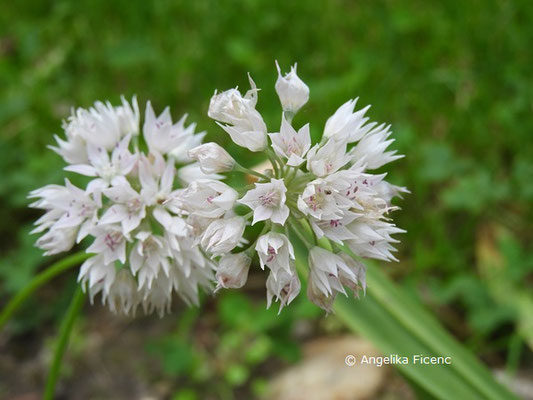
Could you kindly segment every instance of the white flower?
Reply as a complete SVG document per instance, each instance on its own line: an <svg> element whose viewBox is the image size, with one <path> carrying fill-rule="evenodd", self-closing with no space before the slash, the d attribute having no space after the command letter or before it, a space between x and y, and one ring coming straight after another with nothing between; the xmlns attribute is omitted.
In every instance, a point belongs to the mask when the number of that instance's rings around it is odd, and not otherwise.
<svg viewBox="0 0 533 400"><path fill-rule="evenodd" d="M299 196L297 204L299 210L306 215L309 215L319 220L336 220L342 218L346 215L348 211L354 204L351 200L346 198L345 192L349 187L349 183L342 179L340 174L336 173L324 179L320 178L313 181L307 184L302 194Z"/></svg>
<svg viewBox="0 0 533 400"><path fill-rule="evenodd" d="M349 151L348 155L353 161L362 160L366 163L367 169L376 169L388 163L403 157L403 155L397 155L395 151L386 151L387 147L395 140L393 139L386 140L391 134L390 125L386 126L383 124L376 127L364 135L357 145Z"/></svg>
<svg viewBox="0 0 533 400"><path fill-rule="evenodd" d="M182 167L177 171L177 175L178 183L185 187L190 184L197 180L202 179L209 179L218 180L223 178L223 176L218 174L206 174L203 172L199 163L195 162Z"/></svg>
<svg viewBox="0 0 533 400"><path fill-rule="evenodd" d="M160 277L153 283L158 284L160 280L162 284L169 284L175 290L182 300L189 305L194 304L199 305L199 286L210 292L214 289L212 283L214 279L213 268L213 264L200 254L197 248L193 252L198 254L198 257L192 258L189 252L185 251L185 256L189 259L190 267L185 269L184 264L176 263L171 264L170 273L170 279L160 273Z"/></svg>
<svg viewBox="0 0 533 400"><path fill-rule="evenodd" d="M359 216L354 213L350 213L340 218L318 220L314 218L310 219L311 226L318 239L325 237L337 243L342 244L346 240L353 239L354 233L346 227Z"/></svg>
<svg viewBox="0 0 533 400"><path fill-rule="evenodd" d="M397 197L402 198L401 193L411 193L407 188L398 186L397 185L393 185L383 180L377 184L373 187L379 197L383 199L386 203L388 207L390 207L392 198Z"/></svg>
<svg viewBox="0 0 533 400"><path fill-rule="evenodd" d="M113 201L114 203L104 214L99 221L99 224L119 223L122 225L123 233L126 235L139 226L140 222L146 217L146 210L144 201L141 195L131 188L130 184L126 179L116 180L115 186L104 190L104 195Z"/></svg>
<svg viewBox="0 0 533 400"><path fill-rule="evenodd" d="M225 172L233 170L235 163L235 161L228 152L219 145L211 142L212 143L207 143L194 148L188 151L188 154L191 159L198 161L202 170L206 174L211 174Z"/></svg>
<svg viewBox="0 0 533 400"><path fill-rule="evenodd" d="M266 282L267 294L267 308L270 308L274 296L276 301L280 301L279 314L284 307L290 304L299 293L301 288L301 284L297 274L294 270L287 272L285 270L281 270L276 276L272 271L269 275Z"/></svg>
<svg viewBox="0 0 533 400"><path fill-rule="evenodd" d="M118 225L108 224L110 225L96 226L91 233L95 238L94 242L87 248L87 253L91 253L98 254L103 256L103 263L107 265L117 260L124 264L126 261L126 238L123 234L121 229Z"/></svg>
<svg viewBox="0 0 533 400"><path fill-rule="evenodd" d="M65 167L65 170L92 177L99 177L90 182L87 188L87 193L99 193L113 183L115 178L127 175L134 167L138 157L131 154L128 148L131 137L131 135L126 135L121 141L116 143L110 158L108 152L105 148L87 144L87 151L89 164L76 164Z"/></svg>
<svg viewBox="0 0 533 400"><path fill-rule="evenodd" d="M327 121L324 130L324 137L329 138L333 138L338 141L346 143L354 142L360 139L367 132L371 129L373 125L365 125L369 118L363 117L370 106L368 106L354 113L354 108L358 99L350 100L341 106Z"/></svg>
<svg viewBox="0 0 533 400"><path fill-rule="evenodd" d="M336 297L336 293L332 295L325 295L317 286L313 277L313 272L311 271L309 275L309 280L307 284L307 295L308 299L316 305L321 308L328 313L334 312L332 307Z"/></svg>
<svg viewBox="0 0 533 400"><path fill-rule="evenodd" d="M246 220L241 217L231 217L233 218L222 219L218 219L212 222L206 229L201 239L201 246L207 251L215 255L219 255L230 252L232 250L237 246L243 237L243 233L246 225Z"/></svg>
<svg viewBox="0 0 533 400"><path fill-rule="evenodd" d="M182 203L183 208L193 215L208 218L215 218L222 217L228 211L232 209L238 196L236 191L224 183L214 180L201 179L191 183L188 188L178 193L177 197L178 201Z"/></svg>
<svg viewBox="0 0 533 400"><path fill-rule="evenodd" d="M54 228L50 229L39 238L36 242L36 246L43 250L45 250L44 255L53 255L70 250L76 242L77 228L71 227L73 228ZM37 230L34 230L30 233L37 233Z"/></svg>
<svg viewBox="0 0 533 400"><path fill-rule="evenodd" d="M354 296L358 297L359 290L362 289L366 295L366 266L362 263L356 260L352 257L344 253L339 253L340 257L344 260L346 264L353 273L355 280L351 274L346 274L344 270L339 271L340 280L343 285L349 287L353 292Z"/></svg>
<svg viewBox="0 0 533 400"><path fill-rule="evenodd" d="M141 185L141 195L144 203L148 206L153 206L152 213L154 218L166 229L178 235L183 235L184 222L180 217L175 217L170 213L179 214L181 210L177 203L176 198L177 191L173 191L175 168L171 160L165 162L161 155L157 153L150 153L154 159L151 163L149 158L143 157L139 160L139 178Z"/></svg>
<svg viewBox="0 0 533 400"><path fill-rule="evenodd" d="M118 314L130 315L134 316L138 307L142 300L141 292L139 291L137 282L131 272L126 268L121 268L116 274L103 300L107 303L109 308L113 313ZM94 289L90 290L91 295L94 299Z"/></svg>
<svg viewBox="0 0 533 400"><path fill-rule="evenodd" d="M397 250L390 244L400 242L390 235L406 232L389 222L376 219L364 218L359 218L348 225L348 229L353 233L353 237L345 242L354 253L362 257L369 258L380 259L386 261L398 261L392 253Z"/></svg>
<svg viewBox="0 0 533 400"><path fill-rule="evenodd" d="M140 231L135 237L136 241L130 254L129 260L132 273L138 275L138 284L140 288L146 287L151 290L153 280L157 277L161 269L168 278L169 274L170 264L168 258L172 256L170 249L166 241L163 237L158 236L146 231Z"/></svg>
<svg viewBox="0 0 533 400"><path fill-rule="evenodd" d="M66 136L66 140L64 140L57 135L54 135L54 139L56 140L57 146L47 146L62 157L64 161L70 164L86 164L88 161L87 148L87 144L83 137L74 130L68 128L68 123L64 121L63 126Z"/></svg>
<svg viewBox="0 0 533 400"><path fill-rule="evenodd" d="M243 287L247 280L249 268L251 263L251 258L244 253L239 253L235 254L229 254L222 257L217 265L216 279L218 283L217 288L239 288Z"/></svg>
<svg viewBox="0 0 533 400"><path fill-rule="evenodd" d="M122 99L122 106L114 107L109 103L96 102L93 107L88 110L82 109L77 109L69 119L65 127L67 134L67 138L79 136L87 143L96 147L100 147L106 150L111 150L121 138L129 134L134 135L138 134L139 124L139 112L135 96L132 101L133 109L123 97Z"/></svg>
<svg viewBox="0 0 533 400"><path fill-rule="evenodd" d="M307 167L310 172L319 177L323 177L332 174L348 163L350 159L346 155L346 144L342 142L338 142L333 139L329 139L325 145L321 146L318 144L312 147L309 151L307 157Z"/></svg>
<svg viewBox="0 0 533 400"><path fill-rule="evenodd" d="M289 215L289 208L285 205L286 197L286 188L283 179L271 179L270 183L255 183L256 188L248 191L245 195L239 202L248 206L254 211L252 225L259 221L268 220L283 225Z"/></svg>
<svg viewBox="0 0 533 400"><path fill-rule="evenodd" d="M264 269L265 265L269 267L275 279L279 271L283 270L288 273L292 273L291 269L290 260L295 260L294 250L292 245L288 238L283 234L272 232L270 232L258 238L255 248L259 256L261 268Z"/></svg>
<svg viewBox="0 0 533 400"><path fill-rule="evenodd" d="M99 205L93 198L82 190L71 184L69 180L65 178L65 186L55 185L48 185L31 192L29 197L39 199L29 206L46 210L45 214L36 222L37 227L30 233L38 233L48 230L36 243L39 248L46 250L45 255L50 255L70 250L76 241L83 239L96 224Z"/></svg>
<svg viewBox="0 0 533 400"><path fill-rule="evenodd" d="M347 295L343 285L349 286L356 294L360 284L366 286L364 267L354 261L350 261L350 257L342 257L327 250L317 247L313 247L309 253L309 263L310 269L308 295L313 302L328 312L331 312L331 305L338 292Z"/></svg>
<svg viewBox="0 0 533 400"><path fill-rule="evenodd" d="M81 265L78 279L84 291L88 291L92 304L94 300L95 295L102 291L102 303L106 299L115 280L116 272L114 262L105 263L103 254L99 254L89 258Z"/></svg>
<svg viewBox="0 0 533 400"><path fill-rule="evenodd" d="M146 286L140 290L142 298L142 306L145 314L156 312L161 319L165 313L170 313L172 300L173 282L170 278L161 271L154 279L150 288ZM187 283L182 289L180 286L180 290L188 290L189 288ZM180 275L180 279L183 277L177 271L174 275ZM183 298L183 294L181 292L179 296Z"/></svg>
<svg viewBox="0 0 533 400"><path fill-rule="evenodd" d="M94 178L89 182L84 190L73 186L67 179L64 186L50 185L31 192L29 197L38 199L31 206L47 211L38 221L34 232L45 232L36 242L48 255L70 250L76 242L90 235L93 241L85 251L96 254L83 263L79 277L80 283L93 299L96 294L101 293L102 301L112 312L133 314L140 304L146 312L157 311L160 315L169 310L174 291L189 304L198 302L200 287L213 291L213 263L206 259L198 246L198 228L191 223L194 217L188 215L177 195L185 190L178 186L191 179L211 177L217 180L218 174L202 174L199 163L192 163L187 151L200 145L203 134L194 134L195 123L185 127L185 117L173 125L168 108L157 118L148 102L143 129L144 140L150 150L147 155L139 149L139 111L135 98L131 105L125 101L118 107L98 102L89 110L78 109L64 124L66 140L57 139L58 147L54 149L70 164L64 169ZM204 209L205 213L213 213L218 217L230 212L238 193L223 184L212 181L201 190L215 196L213 210ZM223 250L232 239L222 235L216 244ZM237 243L241 240L244 227L237 234ZM214 218L207 218L211 224ZM176 163L181 167L176 171Z"/></svg>
<svg viewBox="0 0 533 400"><path fill-rule="evenodd" d="M215 93L210 102L208 116L227 125L218 123L230 136L234 142L240 146L245 147L254 152L264 150L267 145L267 129L262 117L255 108L257 101L257 89L253 81L250 76L249 78L252 89L247 92L244 97L241 94L237 89L231 89L219 94Z"/></svg>
<svg viewBox="0 0 533 400"><path fill-rule="evenodd" d="M343 270L347 275L351 274L355 277L343 259L337 255L325 249L314 246L309 253L309 260L308 260L311 273L310 279L321 292L327 296L331 295L335 292L341 292L345 294L345 292L339 280L339 270Z"/></svg>
<svg viewBox="0 0 533 400"><path fill-rule="evenodd" d="M186 162L190 161L187 151L199 145L205 135L205 132L194 134L196 124L192 124L185 128L185 122L187 115L185 115L175 124L173 124L169 108L165 108L159 117L156 117L150 102L148 100L146 108L145 120L143 128L144 136L150 150L165 154L170 153L178 162Z"/></svg>
<svg viewBox="0 0 533 400"><path fill-rule="evenodd" d="M294 114L304 105L306 104L309 98L309 88L298 76L296 71L297 65L292 66L290 72L283 77L279 65L276 60L276 65L278 72L278 77L275 86L276 91L279 97L283 110Z"/></svg>
<svg viewBox="0 0 533 400"><path fill-rule="evenodd" d="M309 124L305 125L296 132L296 131L285 118L283 115L280 131L269 135L272 141L272 146L277 155L288 159L287 164L291 166L296 167L300 165L304 162L304 158L311 145L311 141L309 129Z"/></svg>

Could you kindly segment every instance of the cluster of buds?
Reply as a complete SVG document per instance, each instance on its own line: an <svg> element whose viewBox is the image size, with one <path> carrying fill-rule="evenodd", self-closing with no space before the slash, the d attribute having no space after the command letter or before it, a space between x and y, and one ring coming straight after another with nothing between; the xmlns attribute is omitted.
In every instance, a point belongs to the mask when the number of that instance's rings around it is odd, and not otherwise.
<svg viewBox="0 0 533 400"><path fill-rule="evenodd" d="M296 128L292 124L293 117L309 100L309 87L297 76L296 65L283 77L278 65L278 78L275 86L282 108L280 129L271 133L257 109L258 89L250 76L251 89L243 95L236 89L215 93L210 102L208 113L238 146L268 155L271 166L262 172L242 167L226 150L216 143L201 144L204 134L194 134L195 125L185 126L185 117L174 124L167 108L158 118L148 102L141 133L139 109L135 98L116 107L98 102L90 110L77 109L64 124L66 139L56 137L57 146L52 148L69 164L65 169L91 178L83 190L66 180L64 185L49 185L32 192L29 197L38 198L31 206L47 211L38 221L34 232L45 232L36 244L50 255L67 251L86 237L94 239L86 249L92 256L80 267L79 280L92 299L99 293L112 311L130 314L140 306L147 312L165 313L169 309L174 291L187 303L198 303L199 286L208 291L245 286L253 259L257 256L261 269L269 271L266 279L267 307L277 300L281 309L292 302L302 288L296 268L294 245L296 241L308 247L308 274L307 295L312 302L329 312L338 293L346 294L346 287L356 295L366 288L365 265L345 253L346 248L361 258L395 260L392 234L403 232L390 221L391 199L408 190L386 182L384 174L373 174L369 172L401 157L387 148L392 143L390 126L369 122L365 115L369 106L354 112L357 99L346 102L326 122L320 143L312 144L309 124ZM256 176L256 182L243 188L234 188L223 182L224 174L232 170ZM262 224L261 234L251 243L244 239L247 226ZM239 213L239 204L250 208L247 214Z"/></svg>
<svg viewBox="0 0 533 400"><path fill-rule="evenodd" d="M262 270L267 268L269 273L266 283L268 307L274 299L280 302L280 310L298 295L301 285L295 266L294 240L297 236L309 249L309 280L306 293L311 301L329 312L337 293L347 294L345 288L350 288L356 296L365 286L365 265L339 250L343 245L362 258L395 260L392 234L403 232L390 221L389 213L397 208L391 205L392 198L408 191L385 181L385 174L373 174L369 172L401 157L387 148L392 143L390 126L369 122L365 114L369 107L354 111L357 99L346 102L326 121L321 142L312 146L309 124L296 128L292 125L292 118L309 99L309 87L298 77L295 66L283 77L278 65L278 77L275 87L282 106L280 130L270 133L261 115L256 109L259 91L250 76L251 89L243 95L236 88L215 94L211 99L208 113L236 144L253 152L264 152L270 159L271 167L265 171L248 170L239 164L220 146L214 143L203 144L189 151L189 156L197 161L204 173L246 172L259 178L251 187L235 189L217 180L201 179L177 194L177 201L187 213L198 243L216 264L217 288L240 288L245 284L252 259L257 253ZM263 224L262 232L255 242L243 250L243 236L246 226ZM245 215L236 215L235 207L240 204L247 206L251 211ZM327 250L319 245L325 238L336 246ZM301 233L307 227L312 238Z"/></svg>
<svg viewBox="0 0 533 400"><path fill-rule="evenodd" d="M86 251L92 255L81 267L78 279L93 301L96 294L101 293L103 302L115 313L134 314L139 305L147 312L157 311L161 315L170 308L172 293L176 292L186 303L198 303L198 286L212 290L214 277L213 265L194 243L191 231L175 198L178 190L199 179L206 178L214 180L221 176L203 173L198 163L189 157L188 151L201 143L205 133L194 134L195 124L185 125L185 116L173 124L168 107L161 115L156 116L150 103L147 103L143 127L141 133L139 108L135 97L130 104L123 98L120 106L97 102L91 109L77 109L64 123L65 139L56 136L57 146L51 148L62 156L68 165L65 170L91 178L83 190L65 179L65 185L47 185L30 193L30 197L38 199L31 206L47 211L38 221L33 232L45 232L36 242L49 255L67 251L85 238L93 238Z"/></svg>

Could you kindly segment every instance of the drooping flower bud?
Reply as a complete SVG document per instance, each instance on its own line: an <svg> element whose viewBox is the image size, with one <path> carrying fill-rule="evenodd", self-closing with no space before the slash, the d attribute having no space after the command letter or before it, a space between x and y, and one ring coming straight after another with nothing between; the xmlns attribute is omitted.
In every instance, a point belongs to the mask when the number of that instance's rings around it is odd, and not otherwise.
<svg viewBox="0 0 533 400"><path fill-rule="evenodd" d="M251 262L251 258L244 253L239 253L235 254L229 254L222 257L219 262L216 274L216 279L218 283L217 288L233 288L235 289L243 287L247 280L249 269Z"/></svg>
<svg viewBox="0 0 533 400"><path fill-rule="evenodd" d="M279 271L276 277L272 271L268 277L266 282L267 294L267 309L271 306L273 298L276 301L280 301L279 313L284 308L282 307L289 305L299 293L301 288L301 284L297 274L292 265L290 272L283 270Z"/></svg>
<svg viewBox="0 0 533 400"><path fill-rule="evenodd" d="M225 172L233 170L235 163L235 161L228 152L219 145L212 142L195 147L188 152L189 157L199 162L201 170L206 174L212 174Z"/></svg>
<svg viewBox="0 0 533 400"><path fill-rule="evenodd" d="M274 278L277 279L277 275L282 269L288 273L291 273L291 265L290 261L295 259L294 249L289 239L283 234L274 232L270 232L258 238L255 249L259 256L261 268L264 269L266 265L272 272Z"/></svg>
<svg viewBox="0 0 533 400"><path fill-rule="evenodd" d="M276 60L276 65L278 72L278 78L275 85L275 89L280 99L283 111L295 114L302 106L306 104L309 98L309 88L298 76L296 71L297 67L297 64L291 67L291 71L283 77L279 65Z"/></svg>

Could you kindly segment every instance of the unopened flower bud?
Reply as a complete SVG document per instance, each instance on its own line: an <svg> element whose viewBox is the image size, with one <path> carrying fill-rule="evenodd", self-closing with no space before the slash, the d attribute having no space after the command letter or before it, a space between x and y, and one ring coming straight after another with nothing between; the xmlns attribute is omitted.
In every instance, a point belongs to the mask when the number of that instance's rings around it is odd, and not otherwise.
<svg viewBox="0 0 533 400"><path fill-rule="evenodd" d="M216 279L218 283L217 288L233 288L235 289L243 287L247 280L249 268L251 263L251 258L244 253L239 253L235 254L229 254L222 257L219 262L216 275Z"/></svg>
<svg viewBox="0 0 533 400"><path fill-rule="evenodd" d="M285 112L296 113L302 106L306 104L309 98L309 88L297 75L296 69L297 65L292 66L290 72L284 76L282 76L279 65L276 60L276 66L278 70L278 77L275 88L280 100L282 107Z"/></svg>
<svg viewBox="0 0 533 400"><path fill-rule="evenodd" d="M235 161L228 152L219 145L211 142L196 147L188 151L189 157L199 162L201 170L206 174L212 174L231 171L235 165Z"/></svg>
<svg viewBox="0 0 533 400"><path fill-rule="evenodd" d="M237 246L243 237L244 230L246 225L246 221L242 216L215 220L207 227L201 239L201 246L207 251L215 255L219 255L230 252L232 250Z"/></svg>

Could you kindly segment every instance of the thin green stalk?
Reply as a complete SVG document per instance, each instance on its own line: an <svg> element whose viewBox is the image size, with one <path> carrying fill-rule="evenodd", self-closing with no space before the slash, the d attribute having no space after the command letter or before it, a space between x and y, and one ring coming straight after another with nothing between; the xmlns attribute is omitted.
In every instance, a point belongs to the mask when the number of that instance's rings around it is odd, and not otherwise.
<svg viewBox="0 0 533 400"><path fill-rule="evenodd" d="M313 248L315 245L307 238L303 235L299 228L298 224L296 223L291 219L290 224L292 229L304 245L309 249Z"/></svg>
<svg viewBox="0 0 533 400"><path fill-rule="evenodd" d="M81 310L85 300L85 295L80 285L78 285L66 314L61 323L58 341L54 353L54 355L47 379L43 399L46 400L54 400L55 388L59 375L62 361L75 321Z"/></svg>
<svg viewBox="0 0 533 400"><path fill-rule="evenodd" d="M243 252L246 254L250 257L251 257L252 259L256 252L255 247L260 237L268 231L269 231L272 225L271 221L266 221L264 227L256 238L255 241Z"/></svg>
<svg viewBox="0 0 533 400"><path fill-rule="evenodd" d="M280 174L278 165L275 159L271 154L267 152L267 155L271 164L273 167L276 178L279 178Z"/></svg>
<svg viewBox="0 0 533 400"><path fill-rule="evenodd" d="M236 164L234 168L237 171L247 174L253 175L261 178L270 181L270 177L268 177L268 176L258 172L251 169L249 169L238 164Z"/></svg>
<svg viewBox="0 0 533 400"><path fill-rule="evenodd" d="M396 365L407 375L436 398L446 400L451 398L464 399L516 399L516 397L495 381L493 377L479 361L459 344L420 306L408 301L409 296L391 282L372 265L367 271L367 280L371 289L360 303L339 295L335 307L338 317L350 328L368 337L386 354L445 356L451 357L452 363L448 365L423 365L411 363ZM431 325L431 332L425 332L415 329L407 323L405 318L400 317L391 303L403 307L403 313L409 314L421 324ZM296 264L299 271L305 269L307 252L302 245L295 246ZM387 301L383 302L383 288L388 294ZM432 335L438 338L435 342L426 336ZM308 233L303 226L302 233ZM445 350L442 346L448 346Z"/></svg>
<svg viewBox="0 0 533 400"><path fill-rule="evenodd" d="M74 266L77 266L92 255L84 252L79 252L63 259L54 264L36 276L21 290L12 298L0 313L0 330L4 326L11 317L17 310L34 291L56 276Z"/></svg>
<svg viewBox="0 0 533 400"><path fill-rule="evenodd" d="M376 302L398 320L413 336L417 337L438 354L443 355L453 355L453 362L457 371L467 381L488 399L500 399L507 398L507 392L501 385L495 384L492 376L483 368L479 364L475 357L468 352L462 350L448 333L442 329L436 320L419 305L407 296L401 295L399 289L385 279L380 277L380 273L374 268L367 268L367 279L373 281L372 292ZM336 246L347 254L353 257L353 253L345 246Z"/></svg>
<svg viewBox="0 0 533 400"><path fill-rule="evenodd" d="M272 158L278 162L280 168L282 168L285 164L281 158L273 151L271 149L267 149L267 154L272 157Z"/></svg>
<svg viewBox="0 0 533 400"><path fill-rule="evenodd" d="M302 182L306 183L311 180L314 176L313 174L309 173L304 173L303 175L296 177L291 181L291 187L295 187L297 185L301 184Z"/></svg>

